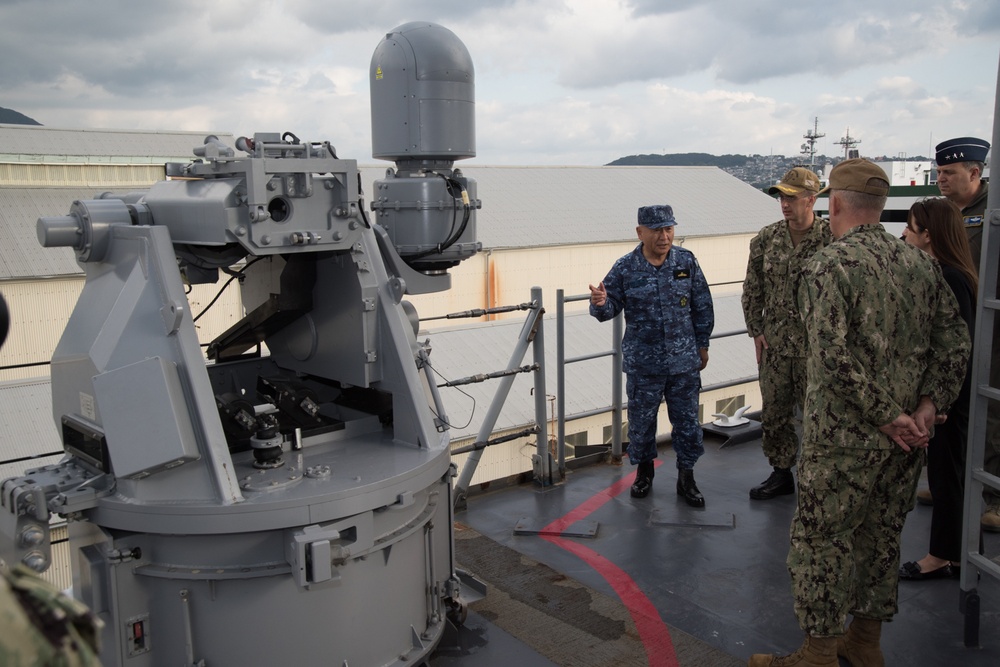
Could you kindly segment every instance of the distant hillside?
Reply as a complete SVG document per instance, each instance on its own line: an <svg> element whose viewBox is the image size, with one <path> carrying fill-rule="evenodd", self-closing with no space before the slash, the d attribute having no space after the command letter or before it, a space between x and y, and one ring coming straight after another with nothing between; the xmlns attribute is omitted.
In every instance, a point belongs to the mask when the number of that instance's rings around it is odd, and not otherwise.
<svg viewBox="0 0 1000 667"><path fill-rule="evenodd" d="M0 107L0 123L9 124L40 125L42 124L21 113L11 109Z"/></svg>
<svg viewBox="0 0 1000 667"><path fill-rule="evenodd" d="M719 156L703 153L679 153L677 154L648 154L625 156L607 164L607 166L715 166L758 189L766 190L775 183L792 167L810 165L804 156L798 155L787 157L783 155L746 155L730 154ZM812 169L820 173L844 159L837 156L816 155ZM884 156L868 158L876 162L897 160L901 158ZM912 156L905 159L912 161L928 161L924 156Z"/></svg>
<svg viewBox="0 0 1000 667"><path fill-rule="evenodd" d="M722 168L744 166L750 158L746 155L725 155L719 156L703 153L680 153L678 154L649 154L625 156L611 162L606 166L716 166Z"/></svg>
<svg viewBox="0 0 1000 667"><path fill-rule="evenodd" d="M717 167L756 188L765 190L772 185L790 168L802 164L800 155L789 158L783 155L749 155L730 154L719 156L703 153L679 153L677 154L650 154L626 156L612 162L607 166L704 166ZM822 157L820 164L825 163L826 158Z"/></svg>

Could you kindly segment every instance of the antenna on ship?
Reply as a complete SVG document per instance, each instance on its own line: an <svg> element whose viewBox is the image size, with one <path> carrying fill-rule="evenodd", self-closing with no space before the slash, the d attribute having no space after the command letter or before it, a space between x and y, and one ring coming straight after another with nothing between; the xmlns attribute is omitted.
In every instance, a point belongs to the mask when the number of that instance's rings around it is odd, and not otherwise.
<svg viewBox="0 0 1000 667"><path fill-rule="evenodd" d="M814 117L814 128L811 130L807 130L803 137L807 141L801 145L801 154L809 156L809 160L810 168L813 168L815 164L815 156L816 152L815 145L818 139L826 136L825 133L818 133L818 117Z"/></svg>
<svg viewBox="0 0 1000 667"><path fill-rule="evenodd" d="M856 146L862 142L859 138L851 137L848 126L845 136L835 143L844 147L844 155L845 159L855 158L859 157L859 151L856 150Z"/></svg>

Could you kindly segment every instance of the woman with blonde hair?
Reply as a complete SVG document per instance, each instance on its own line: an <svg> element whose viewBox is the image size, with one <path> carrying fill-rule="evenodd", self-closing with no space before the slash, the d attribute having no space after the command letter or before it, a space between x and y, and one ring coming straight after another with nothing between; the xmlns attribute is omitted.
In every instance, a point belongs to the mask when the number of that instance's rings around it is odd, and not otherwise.
<svg viewBox="0 0 1000 667"><path fill-rule="evenodd" d="M903 563L899 573L900 579L921 580L958 576L962 546L962 527L966 446L967 442L971 384L971 365L967 369L961 391L943 423L938 425L928 447L927 473L933 504L929 552L922 560ZM968 326L971 339L975 326L975 309L978 280L960 210L950 199L933 198L916 202L910 209L908 223L903 235L905 241L935 257L940 265L945 279L955 294L961 316Z"/></svg>

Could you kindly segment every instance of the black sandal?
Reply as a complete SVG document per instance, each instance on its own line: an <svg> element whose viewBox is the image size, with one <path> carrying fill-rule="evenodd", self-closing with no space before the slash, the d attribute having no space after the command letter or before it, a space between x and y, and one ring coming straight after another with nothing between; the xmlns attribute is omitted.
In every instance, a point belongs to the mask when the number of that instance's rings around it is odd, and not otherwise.
<svg viewBox="0 0 1000 667"><path fill-rule="evenodd" d="M899 569L899 578L907 580L925 580L947 578L952 578L956 576L955 570L948 564L927 572L922 571L918 563L911 561L903 564Z"/></svg>

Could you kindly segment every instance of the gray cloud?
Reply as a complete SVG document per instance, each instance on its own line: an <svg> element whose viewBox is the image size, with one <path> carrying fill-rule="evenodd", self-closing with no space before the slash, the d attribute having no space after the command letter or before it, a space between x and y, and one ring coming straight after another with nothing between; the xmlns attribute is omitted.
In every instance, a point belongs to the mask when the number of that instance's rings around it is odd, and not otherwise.
<svg viewBox="0 0 1000 667"><path fill-rule="evenodd" d="M593 0L585 3L494 0L457 6L445 0L388 0L376 3L336 0L177 0L149 3L126 0L0 0L0 103L54 126L233 131L290 130L303 137L334 140L342 154L364 159L370 147L367 75L371 54L386 31L413 19L437 22L453 30L467 44L476 66L479 159L495 163L603 163L625 154L663 151L764 152L799 147L802 132L817 114L830 138L848 125L865 133L866 148L883 136L895 142L887 151L906 150L905 135L920 137L917 150L931 131L958 135L984 131L996 72L995 36L1000 35L1000 3L983 0L967 6L957 0L918 9L910 0L844 0L838 3L725 0Z"/></svg>
<svg viewBox="0 0 1000 667"><path fill-rule="evenodd" d="M978 34L1000 33L1000 5L989 3L990 7L955 3L916 10L910 1L894 0L872 3L867 0L848 0L836 3L758 3L741 0L666 3L655 0L633 0L628 4L636 17L644 17L616 42L589 44L579 52L568 55L558 80L568 87L583 89L616 85L626 81L648 81L709 71L721 82L744 85L779 77L809 73L837 76L862 67L891 65L912 58L915 50L939 48L941 40L959 40L973 23Z"/></svg>
<svg viewBox="0 0 1000 667"><path fill-rule="evenodd" d="M517 4L517 0L486 0L481 2L456 4L453 0L382 0L378 2L369 2L362 5L356 0L285 0L284 6L290 15L321 33L336 34L360 30L389 30L410 21L427 21L448 25L473 22L484 16L488 17L497 10L511 7Z"/></svg>
<svg viewBox="0 0 1000 667"><path fill-rule="evenodd" d="M971 4L960 18L959 25L963 35L985 35L1000 32L1000 3L992 2L979 2Z"/></svg>
<svg viewBox="0 0 1000 667"><path fill-rule="evenodd" d="M175 0L169 3L137 3L118 0L46 0L39 2L8 3L0 8L4 39L0 40L0 90L23 85L50 86L51 96L58 97L68 79L77 82L84 90L104 91L121 98L140 98L162 95L186 101L224 93L234 94L245 88L255 69L292 65L308 56L309 35L291 19L285 26L272 24L248 3ZM86 103L86 97L74 103Z"/></svg>
<svg viewBox="0 0 1000 667"><path fill-rule="evenodd" d="M625 5L631 8L633 16L640 17L661 15L682 12L692 7L703 6L707 4L716 4L711 0L677 0L665 2L662 0L626 0Z"/></svg>

